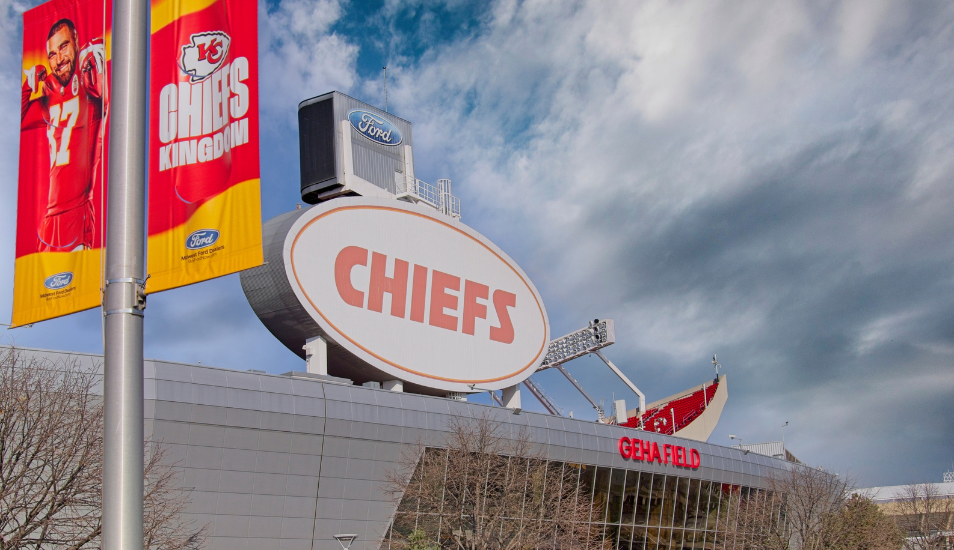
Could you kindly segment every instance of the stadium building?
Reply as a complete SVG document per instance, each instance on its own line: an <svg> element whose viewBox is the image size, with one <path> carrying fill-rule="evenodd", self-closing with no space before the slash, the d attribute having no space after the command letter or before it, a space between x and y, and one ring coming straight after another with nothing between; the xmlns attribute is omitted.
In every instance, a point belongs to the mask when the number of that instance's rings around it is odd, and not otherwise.
<svg viewBox="0 0 954 550"><path fill-rule="evenodd" d="M525 428L544 452L547 470L578 470L578 493L596 502L587 522L614 548L714 548L727 494L747 494L767 488L766 477L793 464L777 457L707 443L728 396L725 375L646 406L644 395L603 352L617 339L613 320L597 320L568 335L553 339L542 299L529 278L505 252L461 221L461 207L447 179L434 186L415 178L411 123L334 91L299 105L302 201L310 204L264 223L264 265L242 273L241 282L248 301L267 329L303 360L301 371L267 375L265 364L252 371L151 360L145 362L146 434L178 462L183 486L192 489L189 513L198 524L208 524L210 550L293 550L373 549L393 547L395 517L422 513L384 491L388 472L400 466L402 451L420 441L441 442L452 418L490 415L505 434ZM589 353L601 359L635 395L636 409L616 401L610 417L563 365ZM544 369L558 369L597 411L596 422L567 417L530 375ZM74 359L91 366L102 357L41 350L22 350L47 361ZM523 406L522 397L538 399L547 413L528 412ZM494 405L470 403L466 396L487 391ZM533 519L530 508L514 522Z"/></svg>

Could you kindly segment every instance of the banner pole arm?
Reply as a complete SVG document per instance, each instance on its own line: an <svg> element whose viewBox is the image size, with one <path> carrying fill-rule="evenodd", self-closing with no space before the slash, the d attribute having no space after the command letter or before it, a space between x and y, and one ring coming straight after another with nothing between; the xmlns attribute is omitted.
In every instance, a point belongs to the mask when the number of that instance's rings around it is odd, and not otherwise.
<svg viewBox="0 0 954 550"><path fill-rule="evenodd" d="M110 80L108 193L106 247L106 283L104 301L104 400L105 414L103 484L103 520L102 541L104 550L138 550L143 548L143 396L143 311L145 307L144 274L145 170L146 81L150 4L147 0L114 0L111 41L112 67Z"/></svg>

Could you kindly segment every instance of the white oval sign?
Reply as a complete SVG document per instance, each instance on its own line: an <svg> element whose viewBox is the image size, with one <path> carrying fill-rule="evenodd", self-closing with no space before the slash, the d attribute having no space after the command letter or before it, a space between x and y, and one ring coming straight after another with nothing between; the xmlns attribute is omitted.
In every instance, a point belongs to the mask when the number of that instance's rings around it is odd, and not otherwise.
<svg viewBox="0 0 954 550"><path fill-rule="evenodd" d="M318 205L299 218L287 234L284 246L285 269L298 300L328 335L354 355L398 379L438 389L466 392L508 387L517 384L533 373L544 357L549 339L549 325L541 298L525 273L502 251L478 232L433 210L397 201L364 197L337 199Z"/></svg>

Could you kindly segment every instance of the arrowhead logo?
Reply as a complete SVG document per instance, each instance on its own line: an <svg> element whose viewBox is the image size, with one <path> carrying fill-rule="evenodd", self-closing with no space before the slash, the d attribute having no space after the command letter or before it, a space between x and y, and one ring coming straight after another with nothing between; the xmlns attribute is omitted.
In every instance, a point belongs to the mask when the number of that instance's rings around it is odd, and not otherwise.
<svg viewBox="0 0 954 550"><path fill-rule="evenodd" d="M214 31L192 34L190 38L190 43L183 45L180 57L180 69L190 77L191 82L198 82L207 78L221 66L227 58L230 42L230 37L222 31Z"/></svg>

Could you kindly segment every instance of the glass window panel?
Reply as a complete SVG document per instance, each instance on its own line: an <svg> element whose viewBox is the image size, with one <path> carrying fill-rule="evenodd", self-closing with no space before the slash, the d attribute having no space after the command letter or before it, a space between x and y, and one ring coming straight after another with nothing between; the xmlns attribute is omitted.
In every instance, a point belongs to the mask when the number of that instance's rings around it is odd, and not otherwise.
<svg viewBox="0 0 954 550"><path fill-rule="evenodd" d="M701 548L703 533L702 531L696 531L687 529L685 533L685 537L684 548L690 548L694 549Z"/></svg>
<svg viewBox="0 0 954 550"><path fill-rule="evenodd" d="M659 542L660 534L658 527L650 527L646 529L645 550L656 550Z"/></svg>
<svg viewBox="0 0 954 550"><path fill-rule="evenodd" d="M542 519L553 519L554 514L563 503L563 499L567 497L566 485L564 485L565 475L563 462L551 461L547 463L544 485L541 515Z"/></svg>
<svg viewBox="0 0 954 550"><path fill-rule="evenodd" d="M675 486L674 515L673 526L681 529L686 526L686 520L689 498L688 494L689 490L689 480L683 477L679 477Z"/></svg>
<svg viewBox="0 0 954 550"><path fill-rule="evenodd" d="M663 500L663 495L666 483L666 479L665 475L659 474L654 474L653 479L649 502L649 525L654 526L659 526L660 522Z"/></svg>
<svg viewBox="0 0 954 550"><path fill-rule="evenodd" d="M672 528L660 528L659 533L658 540L658 544L657 548L669 550L670 546L670 542L672 537Z"/></svg>
<svg viewBox="0 0 954 550"><path fill-rule="evenodd" d="M633 534L633 526L622 525L619 530L619 539L616 548L623 550L630 550L631 546L631 542Z"/></svg>
<svg viewBox="0 0 954 550"><path fill-rule="evenodd" d="M547 470L548 464L546 461L534 460L529 463L527 476L526 497L522 517L528 519L542 519L543 509L544 495L547 483Z"/></svg>
<svg viewBox="0 0 954 550"><path fill-rule="evenodd" d="M635 519L635 525L646 525L648 522L651 497L651 493L653 478L653 474L644 472L639 474L639 481L636 504Z"/></svg>
<svg viewBox="0 0 954 550"><path fill-rule="evenodd" d="M687 505L686 528L695 529L700 515L700 480L690 480Z"/></svg>
<svg viewBox="0 0 954 550"><path fill-rule="evenodd" d="M614 525L608 524L604 526L604 548L617 548L617 543L619 536L619 525Z"/></svg>
<svg viewBox="0 0 954 550"><path fill-rule="evenodd" d="M623 498L621 520L621 524L626 525L632 525L634 521L634 517L637 499L638 484L640 477L640 473L635 471L628 471L626 475L625 486L623 494Z"/></svg>
<svg viewBox="0 0 954 550"><path fill-rule="evenodd" d="M646 528L642 527L634 527L633 536L633 540L631 548L633 550L646 550Z"/></svg>
<svg viewBox="0 0 954 550"><path fill-rule="evenodd" d="M677 485L677 478L674 476L667 476L662 496L663 500L660 527L671 527L672 525L674 514L676 489Z"/></svg>
<svg viewBox="0 0 954 550"><path fill-rule="evenodd" d="M593 487L596 470L596 466L589 466L583 465L580 470L579 485L580 489L579 494L579 502L585 502L591 500L593 493Z"/></svg>
<svg viewBox="0 0 954 550"><path fill-rule="evenodd" d="M672 532L672 536L670 544L670 549L682 549L684 540L684 531L681 529L674 529Z"/></svg>
<svg viewBox="0 0 954 550"><path fill-rule="evenodd" d="M609 492L609 486L612 469L604 467L598 467L596 473L593 494L593 507L590 522L601 522L605 521Z"/></svg>
<svg viewBox="0 0 954 550"><path fill-rule="evenodd" d="M609 499L606 522L616 524L620 523L626 474L626 470L618 469L614 469L610 477L609 495Z"/></svg>

